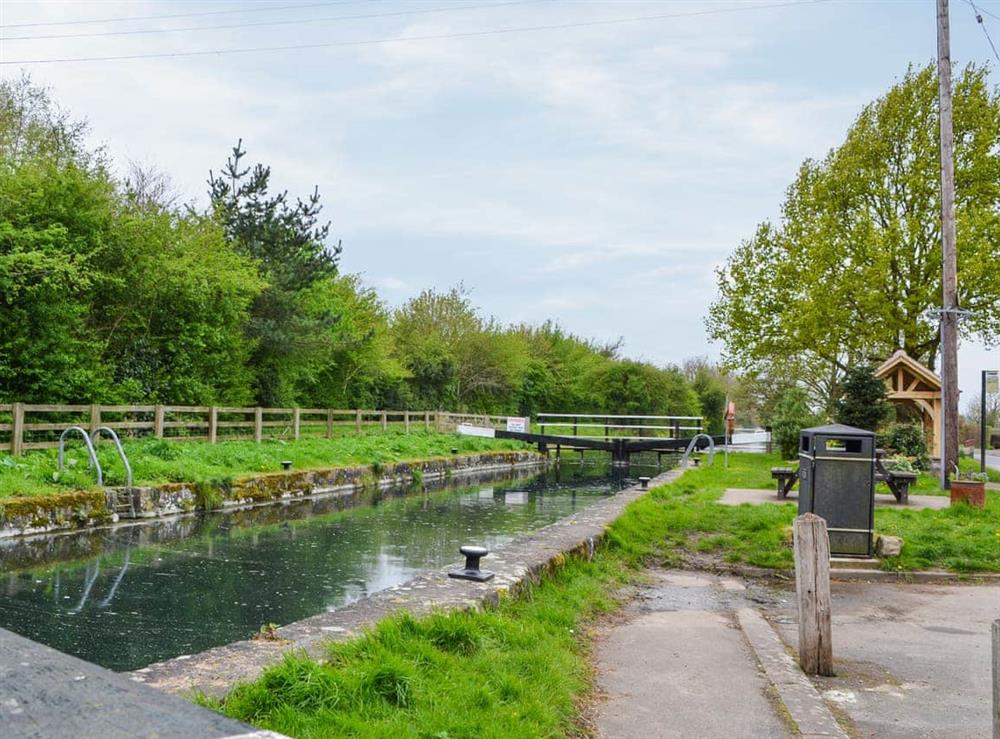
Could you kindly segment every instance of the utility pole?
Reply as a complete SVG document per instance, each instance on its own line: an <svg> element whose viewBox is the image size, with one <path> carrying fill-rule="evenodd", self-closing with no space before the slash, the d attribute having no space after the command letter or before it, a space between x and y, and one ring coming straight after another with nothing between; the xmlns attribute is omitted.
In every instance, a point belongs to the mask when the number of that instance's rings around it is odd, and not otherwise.
<svg viewBox="0 0 1000 739"><path fill-rule="evenodd" d="M949 15L949 0L937 0L937 33L940 125L942 269L941 352L943 427L940 443L941 457L941 488L949 488L948 475L958 460L958 411L957 326L959 315L957 296L957 267L956 246L953 136Z"/></svg>

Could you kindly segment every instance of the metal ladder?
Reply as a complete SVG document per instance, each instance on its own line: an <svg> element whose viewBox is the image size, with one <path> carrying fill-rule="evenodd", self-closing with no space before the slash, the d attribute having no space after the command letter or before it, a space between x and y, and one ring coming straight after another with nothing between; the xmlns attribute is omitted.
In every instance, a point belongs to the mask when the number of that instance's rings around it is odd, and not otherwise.
<svg viewBox="0 0 1000 739"><path fill-rule="evenodd" d="M99 487L104 487L103 478L103 472L96 454L95 447L102 433L110 436L114 443L126 473L126 486L124 490L116 491L114 499L108 501L115 514L123 515L127 513L129 517L134 518L135 514L134 498L132 493L133 481L132 470L126 454L118 436L114 430L106 426L101 426L88 435L86 431L80 426L73 426L63 430L59 440L57 468L61 471L64 467L65 442L66 436L72 432L76 432L83 437L89 458L89 466L96 470L97 483Z"/></svg>

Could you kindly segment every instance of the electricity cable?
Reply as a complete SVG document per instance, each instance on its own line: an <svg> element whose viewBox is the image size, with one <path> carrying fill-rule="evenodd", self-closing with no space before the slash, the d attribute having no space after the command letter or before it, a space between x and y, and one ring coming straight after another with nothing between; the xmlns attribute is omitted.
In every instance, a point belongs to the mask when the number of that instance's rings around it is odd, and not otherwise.
<svg viewBox="0 0 1000 739"><path fill-rule="evenodd" d="M81 19L62 21L53 21L7 24L0 24L0 28L19 28L53 26L86 25L121 22L131 22L149 20L157 20L237 14L255 13L332 6L337 5L352 4L363 1L372 2L377 0L328 0L324 2L318 2L290 5L260 7L172 14L124 17L116 17L96 19Z"/></svg>
<svg viewBox="0 0 1000 739"><path fill-rule="evenodd" d="M83 62L121 61L144 59L193 57L280 51L295 51L312 49L357 47L386 44L475 38L500 35L616 25L639 22L725 14L771 9L818 5L832 0L792 0L794 1L708 10L602 19L587 21L509 27L476 31L435 34L376 39L238 48L108 55L104 56L64 57L32 59L0 60L0 65L53 64Z"/></svg>
<svg viewBox="0 0 1000 739"><path fill-rule="evenodd" d="M974 11L977 22L982 29L997 61L1000 62L1000 56L994 43L984 22L982 14L973 0L966 0L973 10Z"/></svg>
<svg viewBox="0 0 1000 739"><path fill-rule="evenodd" d="M499 2L471 5L454 5L421 9L322 17L287 19L213 25L123 30L64 34L49 34L45 35L0 37L0 41L46 40L156 34L165 33L220 30L289 25L296 25L351 20L369 19L428 14L466 10L493 8L539 2L543 0L507 0Z"/></svg>

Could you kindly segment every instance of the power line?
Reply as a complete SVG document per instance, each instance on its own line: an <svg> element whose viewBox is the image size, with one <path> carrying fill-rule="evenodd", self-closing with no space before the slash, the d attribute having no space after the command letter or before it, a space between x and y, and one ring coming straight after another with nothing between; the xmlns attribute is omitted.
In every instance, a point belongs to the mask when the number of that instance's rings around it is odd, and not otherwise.
<svg viewBox="0 0 1000 739"><path fill-rule="evenodd" d="M1000 56L985 24L981 13L979 9L975 4L973 0L966 0L973 10L977 21L979 25L982 29L997 61L1000 62Z"/></svg>
<svg viewBox="0 0 1000 739"><path fill-rule="evenodd" d="M511 27L476 31L376 39L305 44L171 52L140 54L38 59L0 60L0 65L50 64L81 62L118 61L141 59L190 57L246 53L352 47L397 43L473 38L498 35L614 25L638 22L737 13L759 10L814 5L832 0L793 0L788 2L779 2L760 5L666 14L659 14L557 24Z"/></svg>
<svg viewBox="0 0 1000 739"><path fill-rule="evenodd" d="M238 9L144 16L116 17L99 19L38 22L10 24L0 24L0 28L17 28L97 24L119 22L129 22L145 20L156 20L223 15L228 14L240 14L323 7L361 2L363 0L328 0L324 2L317 2L301 4ZM364 0L370 2L375 0Z"/></svg>
<svg viewBox="0 0 1000 739"><path fill-rule="evenodd" d="M970 0L964 0L973 7L977 14L983 13L995 19L1000 20L1000 16L984 8L980 11Z"/></svg>
<svg viewBox="0 0 1000 739"><path fill-rule="evenodd" d="M454 5L442 7L336 16L262 21L202 26L191 26L171 28L138 29L81 33L77 34L50 34L46 35L1 37L1 41L84 38L182 32L214 30L286 25L296 25L312 23L381 18L447 12L458 10L468 10L490 8L538 2L543 0L506 0L508 1L473 5Z"/></svg>

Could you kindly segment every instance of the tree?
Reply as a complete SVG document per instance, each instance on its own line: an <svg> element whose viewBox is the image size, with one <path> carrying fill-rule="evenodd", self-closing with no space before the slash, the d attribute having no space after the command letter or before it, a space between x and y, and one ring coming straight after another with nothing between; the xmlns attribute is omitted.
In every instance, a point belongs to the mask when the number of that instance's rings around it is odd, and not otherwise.
<svg viewBox="0 0 1000 739"><path fill-rule="evenodd" d="M836 420L840 423L858 428L876 431L880 425L892 416L892 407L887 398L885 383L874 374L873 368L869 365L850 368L846 373L842 387L842 394L837 403Z"/></svg>
<svg viewBox="0 0 1000 739"><path fill-rule="evenodd" d="M705 433L715 436L722 435L725 429L726 402L730 385L737 386L735 380L718 367L713 365L704 356L685 361L683 365L684 375L697 395L699 400Z"/></svg>
<svg viewBox="0 0 1000 739"><path fill-rule="evenodd" d="M302 379L298 395L305 403L317 407L385 407L386 403L392 407L401 407L405 404L396 392L406 376L406 372L394 356L388 312L373 289L364 286L357 275L341 275L326 278L312 286L304 297L305 309L313 314L337 315L339 319L329 327L329 350L321 358L314 370Z"/></svg>
<svg viewBox="0 0 1000 739"><path fill-rule="evenodd" d="M320 224L319 217L322 207L317 189L305 200L290 201L287 192L272 194L270 190L270 168L258 163L252 167L242 164L246 153L240 140L218 176L210 171L208 185L214 214L239 252L254 259L267 286L253 301L247 335L253 347L250 363L255 375L254 394L258 404L272 406L294 403L297 387L321 354L328 350L329 329L336 315L309 313L301 301L304 291L319 281L336 274L340 244L327 246L330 224Z"/></svg>
<svg viewBox="0 0 1000 739"><path fill-rule="evenodd" d="M75 401L104 397L109 390L110 374L100 361L101 345L89 324L91 290L103 278L93 264L109 238L115 206L115 188L101 157L88 153L82 145L86 130L57 109L44 89L33 86L26 77L14 82L0 82L0 336L0 397L9 400L44 402Z"/></svg>
<svg viewBox="0 0 1000 739"><path fill-rule="evenodd" d="M937 81L933 64L908 73L881 98L865 107L848 132L845 142L820 161L805 161L783 204L780 224L761 223L753 237L742 243L718 272L718 295L706 320L710 336L724 344L726 361L747 370L779 373L783 363L804 368L826 406L834 398L841 375L852 365L881 361L898 347L933 368L939 340L936 322L926 311L940 304L941 278ZM995 246L1000 236L1000 94L988 85L986 67L970 65L957 77L954 96L960 299L973 316L961 324L964 332L992 343L1000 337L1000 270L995 269Z"/></svg>
<svg viewBox="0 0 1000 739"><path fill-rule="evenodd" d="M784 392L777 403L772 421L772 437L778 448L782 458L787 460L796 458L799 446L801 430L811 425L816 419L809 408L807 393L801 388L793 387Z"/></svg>

